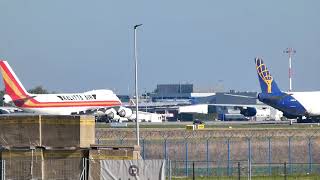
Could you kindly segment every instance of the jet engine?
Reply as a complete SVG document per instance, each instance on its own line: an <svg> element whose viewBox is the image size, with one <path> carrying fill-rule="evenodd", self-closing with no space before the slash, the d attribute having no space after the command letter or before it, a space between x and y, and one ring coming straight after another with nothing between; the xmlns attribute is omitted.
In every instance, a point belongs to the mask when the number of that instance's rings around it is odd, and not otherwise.
<svg viewBox="0 0 320 180"><path fill-rule="evenodd" d="M128 120L131 121L135 121L136 119L136 114L132 114L129 118L128 116Z"/></svg>
<svg viewBox="0 0 320 180"><path fill-rule="evenodd" d="M123 107L120 107L118 111L118 115L121 117L123 117L128 118L132 116L132 114L133 114L131 109Z"/></svg>
<svg viewBox="0 0 320 180"><path fill-rule="evenodd" d="M6 103L8 103L12 102L12 98L7 94L6 93L3 97L3 101Z"/></svg>
<svg viewBox="0 0 320 180"><path fill-rule="evenodd" d="M106 116L110 119L115 120L119 120L120 118L120 116L119 116L114 108L110 108L112 109L107 109L105 112Z"/></svg>
<svg viewBox="0 0 320 180"><path fill-rule="evenodd" d="M257 111L255 108L251 107L247 107L240 109L240 114L241 114L247 117L251 117L256 115Z"/></svg>

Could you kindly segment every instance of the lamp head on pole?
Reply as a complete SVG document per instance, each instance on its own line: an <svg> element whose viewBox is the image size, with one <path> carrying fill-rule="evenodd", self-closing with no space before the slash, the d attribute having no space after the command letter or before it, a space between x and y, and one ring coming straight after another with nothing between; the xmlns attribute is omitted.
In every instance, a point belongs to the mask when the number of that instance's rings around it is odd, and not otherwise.
<svg viewBox="0 0 320 180"><path fill-rule="evenodd" d="M296 50L292 48L288 48L284 50L283 53L286 53L291 54L296 53Z"/></svg>
<svg viewBox="0 0 320 180"><path fill-rule="evenodd" d="M140 26L142 26L142 24L138 24L134 26L134 30L135 29Z"/></svg>

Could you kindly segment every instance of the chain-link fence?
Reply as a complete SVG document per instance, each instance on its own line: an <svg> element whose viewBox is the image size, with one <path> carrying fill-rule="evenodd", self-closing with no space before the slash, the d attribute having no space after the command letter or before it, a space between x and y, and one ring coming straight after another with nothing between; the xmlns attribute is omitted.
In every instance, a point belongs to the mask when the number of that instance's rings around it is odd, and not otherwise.
<svg viewBox="0 0 320 180"><path fill-rule="evenodd" d="M295 163L320 163L320 151L319 153L320 140L320 136L276 136L254 137L256 136L240 137L217 137L211 136L201 137L190 134L181 137L171 136L166 134L156 138L142 137L140 141L141 151L141 155L143 159L165 159L187 161L214 161L227 163L233 161L240 161L249 160L254 163L279 163L288 162L288 164ZM97 139L97 144L130 145L134 145L136 142L132 136L119 136L118 139Z"/></svg>
<svg viewBox="0 0 320 180"><path fill-rule="evenodd" d="M267 179L271 177L275 177L274 179L282 178L301 177L300 179L312 178L320 174L320 137L317 129L299 129L299 133L296 131L286 131L280 130L271 132L267 132L263 130L249 131L241 130L221 131L218 133L213 130L209 131L189 131L175 130L159 131L155 130L143 131L140 138L141 156L144 159L165 159L167 163L167 177L176 178L191 178L194 176L200 178L222 179L253 178ZM26 177L42 179L44 176L43 170L46 176L55 179L68 179L67 177L75 179L83 178L88 176L88 169L94 168L90 162L84 161L78 158L71 159L58 159L54 156L44 162L42 157L37 155L36 153L26 159L21 156L21 160L18 163L18 154L13 153L9 153L2 157L1 170L3 178L10 175L20 177ZM130 131L116 130L110 130L109 134L101 134L97 133L97 139L96 143L101 144L129 146L136 143L134 132ZM23 171L27 174L18 174Z"/></svg>
<svg viewBox="0 0 320 180"><path fill-rule="evenodd" d="M1 160L0 167L1 165L1 180L10 179L22 179L20 180L27 179L75 179L86 180L88 176L88 172L89 168L88 159L84 158L76 161L71 159L57 159L43 160L34 158L34 159L27 160L15 159L13 156L11 159Z"/></svg>
<svg viewBox="0 0 320 180"><path fill-rule="evenodd" d="M282 179L286 180L293 179L319 179L320 171L320 163L290 163L285 162L281 163L253 163L248 160L246 161L231 161L227 162L223 161L193 161L171 160L166 160L166 175L167 179L206 179L210 180L219 179L223 180L230 179L257 179L261 180L276 179ZM76 163L69 160L60 159L50 160L2 160L0 164L1 168L1 179L77 179L83 180L92 179L101 179L102 175L101 176L102 171L99 160L91 160L83 158L81 162ZM106 168L112 170L113 167Z"/></svg>
<svg viewBox="0 0 320 180"><path fill-rule="evenodd" d="M237 171L238 163L240 163L241 173L241 177L248 176L251 174L255 177L258 176L272 176L273 174L280 175L284 173L283 168L284 163L286 163L286 172L289 178L290 176L320 174L317 162L320 163L320 153L319 149L320 143L320 137L317 129L282 130L266 131L263 129L253 131L240 129L241 132L226 130L226 132L202 131L170 131L152 130L142 132L140 137L141 155L143 159L165 159L171 162L172 169L171 173L173 177L190 177L191 167L192 162L195 162L196 172L202 172L198 176L221 177L227 177L230 175L234 176ZM113 135L107 136L98 136L97 143L106 144L122 145L135 144L134 132L112 130Z"/></svg>
<svg viewBox="0 0 320 180"><path fill-rule="evenodd" d="M250 162L242 161L237 162L233 161L226 166L222 165L218 162L214 161L173 161L169 160L167 168L167 175L168 179L206 179L210 180L221 179L235 180L246 179L257 179L261 180L276 179L281 179L285 180L290 179L319 179L320 168L320 164L311 163L313 171L309 171L310 163L297 163L287 164L286 162L282 163L273 163L269 164L263 163L254 163L250 164ZM293 169L290 171L290 167Z"/></svg>

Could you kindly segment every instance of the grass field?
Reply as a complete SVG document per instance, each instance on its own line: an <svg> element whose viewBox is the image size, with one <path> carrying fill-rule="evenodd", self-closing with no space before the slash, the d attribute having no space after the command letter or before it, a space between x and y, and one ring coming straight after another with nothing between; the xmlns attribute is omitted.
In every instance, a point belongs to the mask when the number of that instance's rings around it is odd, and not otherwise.
<svg viewBox="0 0 320 180"><path fill-rule="evenodd" d="M309 137L320 137L320 127L316 124L296 124L292 125L284 124L234 124L229 123L227 124L220 124L222 123L205 125L205 129L197 130L194 131L185 129L186 123L180 124L176 123L170 124L164 124L147 124L149 125L141 124L140 127L140 132L141 138L152 139L163 139L167 137L170 139L183 139L186 137L200 138L205 139L206 137L219 138L243 138L252 137L257 138L261 137L265 138L268 137L279 138L298 137L302 137L306 139ZM108 140L125 138L126 139L135 137L135 129L134 124L128 124L128 128L111 128L109 124L101 123L96 124L96 137L100 139Z"/></svg>
<svg viewBox="0 0 320 180"><path fill-rule="evenodd" d="M235 128L248 129L246 128L253 129L320 129L320 125L318 124L296 124L290 125L286 122L282 123L278 123L274 124L274 123L269 124L265 123L264 124L254 123L249 123L245 122L237 123L228 122L224 123L219 122L215 123L216 122L211 122L206 124L205 123L205 128L208 129L214 129ZM177 128L181 129L185 129L186 125L188 124L192 124L192 122L188 123L185 122L181 123L140 123L139 127L141 128L152 129L173 129ZM111 128L110 124L104 123L97 123L96 128ZM135 128L135 124L133 123L128 123L127 122L128 126L124 128L132 129L130 128Z"/></svg>

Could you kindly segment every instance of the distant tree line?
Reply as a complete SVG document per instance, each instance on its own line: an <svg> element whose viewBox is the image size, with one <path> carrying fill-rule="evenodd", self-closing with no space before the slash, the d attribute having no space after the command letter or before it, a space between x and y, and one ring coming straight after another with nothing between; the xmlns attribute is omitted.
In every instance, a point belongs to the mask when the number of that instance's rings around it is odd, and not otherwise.
<svg viewBox="0 0 320 180"><path fill-rule="evenodd" d="M47 94L50 92L41 86L37 86L33 88L28 90L29 93L32 94ZM3 101L3 97L5 93L5 90L0 90L0 105L3 106L13 106L13 104L9 103L10 104L5 104Z"/></svg>
<svg viewBox="0 0 320 180"><path fill-rule="evenodd" d="M31 89L28 90L29 93L34 94L48 94L49 92L41 86L36 86L35 88Z"/></svg>

